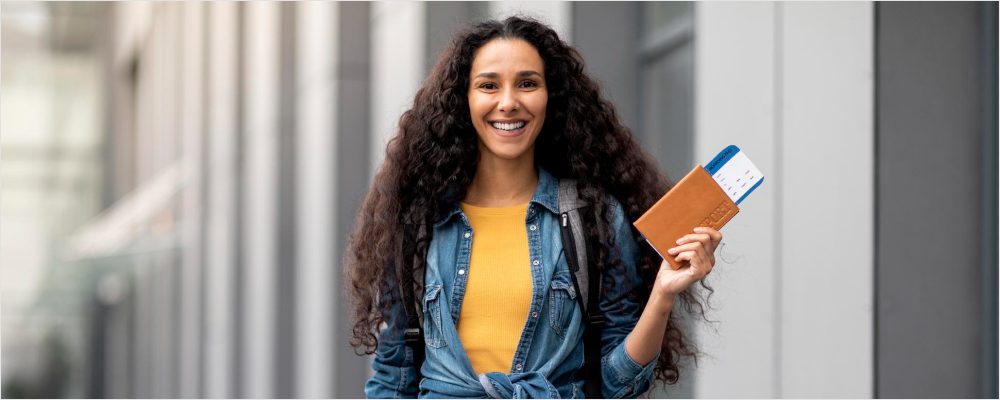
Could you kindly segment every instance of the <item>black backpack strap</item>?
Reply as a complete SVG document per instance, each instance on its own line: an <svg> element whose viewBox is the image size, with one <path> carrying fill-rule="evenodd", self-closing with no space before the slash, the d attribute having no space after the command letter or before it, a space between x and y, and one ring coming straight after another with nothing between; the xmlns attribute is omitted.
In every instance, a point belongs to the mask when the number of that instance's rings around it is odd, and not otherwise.
<svg viewBox="0 0 1000 400"><path fill-rule="evenodd" d="M579 294L577 298L584 313L585 328L583 338L584 342L585 360L583 368L585 381L584 392L588 398L603 398L602 389L601 348L601 334L606 320L599 309L600 277L594 262L589 262L591 253L589 244L584 233L580 210L587 205L579 198L574 179L562 179L559 185L559 198L561 235L564 250L573 280L574 287ZM579 268L582 263L587 268Z"/></svg>
<svg viewBox="0 0 1000 400"><path fill-rule="evenodd" d="M400 278L399 289L407 321L404 333L404 338L406 345L410 346L413 352L415 366L418 374L425 355L422 325L417 309L418 305L414 295L415 288L412 263L413 257L408 262L404 260L396 264L397 274ZM417 226L413 224L404 224L404 232L402 245L404 254L413 254L417 237Z"/></svg>

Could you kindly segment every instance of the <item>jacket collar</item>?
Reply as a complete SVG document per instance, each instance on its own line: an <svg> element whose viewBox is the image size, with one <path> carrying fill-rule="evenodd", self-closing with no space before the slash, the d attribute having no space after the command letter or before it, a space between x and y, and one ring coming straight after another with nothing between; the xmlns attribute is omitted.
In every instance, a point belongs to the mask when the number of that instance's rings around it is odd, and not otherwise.
<svg viewBox="0 0 1000 400"><path fill-rule="evenodd" d="M537 204L556 214L559 214L558 201L558 179L553 176L543 168L538 167L538 182L534 193L529 203L529 209L532 203ZM462 214L461 206L457 201L448 213L444 217L434 224L435 228L451 220L454 216Z"/></svg>

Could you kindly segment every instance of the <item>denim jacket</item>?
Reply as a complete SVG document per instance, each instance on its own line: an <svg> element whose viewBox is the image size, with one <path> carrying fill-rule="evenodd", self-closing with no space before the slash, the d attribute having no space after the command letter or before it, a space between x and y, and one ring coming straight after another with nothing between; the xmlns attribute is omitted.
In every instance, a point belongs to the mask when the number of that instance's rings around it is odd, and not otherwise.
<svg viewBox="0 0 1000 400"><path fill-rule="evenodd" d="M539 168L539 181L528 208L525 224L529 245L532 291L529 313L509 370L476 375L461 344L456 327L466 289L473 232L466 216L457 203L449 214L434 225L433 238L427 254L422 305L426 358L420 367L419 382L411 348L404 343L403 335L407 319L401 309L391 312L381 333L372 366L375 374L365 384L365 396L372 398L454 397L467 398L583 398L583 314L578 303L560 236L558 200L558 181L545 170ZM614 242L622 259L624 274L604 277L614 281L609 294L603 289L599 305L607 320L601 336L603 391L604 398L637 397L649 388L656 359L642 366L625 353L625 339L637 322L644 306L628 299L626 293L642 284L636 269L639 252L620 203L610 198L613 212Z"/></svg>

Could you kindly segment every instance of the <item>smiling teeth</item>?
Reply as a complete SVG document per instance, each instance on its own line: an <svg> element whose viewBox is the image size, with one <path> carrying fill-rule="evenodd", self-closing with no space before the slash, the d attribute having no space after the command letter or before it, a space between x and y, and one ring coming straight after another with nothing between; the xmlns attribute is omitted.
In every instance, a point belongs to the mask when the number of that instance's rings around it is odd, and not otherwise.
<svg viewBox="0 0 1000 400"><path fill-rule="evenodd" d="M503 123L495 122L491 125L496 128L501 130L510 131L519 129L525 125L525 121L518 121L520 122L508 123Z"/></svg>

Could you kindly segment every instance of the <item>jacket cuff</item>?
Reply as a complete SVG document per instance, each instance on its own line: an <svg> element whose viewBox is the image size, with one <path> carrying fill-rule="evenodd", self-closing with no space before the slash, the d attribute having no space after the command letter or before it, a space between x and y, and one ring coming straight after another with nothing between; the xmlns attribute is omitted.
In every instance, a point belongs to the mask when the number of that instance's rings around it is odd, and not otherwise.
<svg viewBox="0 0 1000 400"><path fill-rule="evenodd" d="M659 354L645 365L641 365L630 357L625 350L624 341L605 357L605 364L611 368L618 380L619 385L632 385L643 382L647 382L651 379Z"/></svg>

